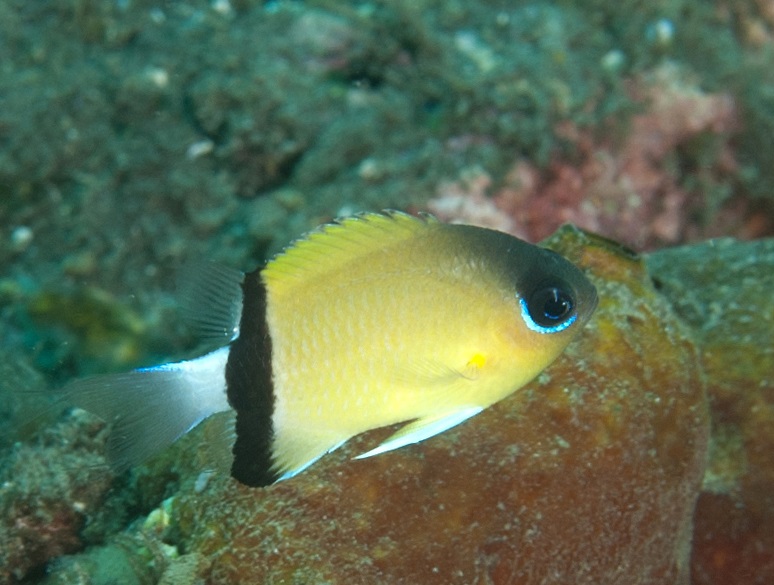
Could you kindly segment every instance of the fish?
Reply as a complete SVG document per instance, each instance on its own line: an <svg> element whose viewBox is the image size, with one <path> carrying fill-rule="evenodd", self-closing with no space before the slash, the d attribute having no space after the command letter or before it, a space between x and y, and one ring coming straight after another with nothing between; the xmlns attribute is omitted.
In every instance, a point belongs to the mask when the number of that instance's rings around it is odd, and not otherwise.
<svg viewBox="0 0 774 585"><path fill-rule="evenodd" d="M460 424L524 386L555 360L589 320L597 304L597 289L579 268L557 253L492 229L442 222L428 214L416 216L396 211L381 211L334 220L300 237L260 268L248 273L214 265L204 269L197 285L185 296L189 314L202 334L221 340L218 348L195 359L77 380L64 389L71 403L96 414L112 426L107 448L108 458L118 470L142 462L209 418L214 430L210 437L213 465L247 486L265 486L293 477L353 437L373 429L404 423L393 435L356 458L376 456L423 441Z"/></svg>

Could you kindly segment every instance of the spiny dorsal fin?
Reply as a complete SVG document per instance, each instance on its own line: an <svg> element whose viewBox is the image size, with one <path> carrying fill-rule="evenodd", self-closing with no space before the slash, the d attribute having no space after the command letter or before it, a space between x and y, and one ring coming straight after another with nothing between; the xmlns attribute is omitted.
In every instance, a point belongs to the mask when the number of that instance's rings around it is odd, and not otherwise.
<svg viewBox="0 0 774 585"><path fill-rule="evenodd" d="M366 213L342 219L326 224L297 240L271 260L261 273L265 283L276 291L278 286L291 286L298 281L310 279L381 248L413 237L433 224L439 223L437 219L428 214L417 217L402 212L388 210L381 213Z"/></svg>

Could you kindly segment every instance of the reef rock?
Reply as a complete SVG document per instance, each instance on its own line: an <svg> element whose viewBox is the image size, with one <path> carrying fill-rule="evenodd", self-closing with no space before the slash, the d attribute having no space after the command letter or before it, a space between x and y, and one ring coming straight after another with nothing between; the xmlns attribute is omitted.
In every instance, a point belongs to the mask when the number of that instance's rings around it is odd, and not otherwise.
<svg viewBox="0 0 774 585"><path fill-rule="evenodd" d="M649 256L648 265L654 277L686 323L693 327L699 344L711 407L712 433L709 464L696 510L692 563L693 585L761 585L774 583L774 295L774 239L747 243L723 239L696 245L657 252Z"/></svg>
<svg viewBox="0 0 774 585"><path fill-rule="evenodd" d="M61 422L43 431L36 441L27 444L17 443L9 454L0 461L0 584L11 584L19 582L54 557L78 551L84 546L84 530L88 522L96 518L110 488L112 475L105 472L104 459L100 454L105 448L105 424L81 411L67 417Z"/></svg>
<svg viewBox="0 0 774 585"><path fill-rule="evenodd" d="M221 474L206 482L188 482L171 507L171 533L183 550L209 559L199 577L210 583L346 583L526 585L535 583L629 585L688 584L694 508L704 474L709 418L698 353L690 332L675 315L668 302L655 290L642 261L624 250L573 229L563 229L547 243L586 269L599 288L601 303L591 323L558 361L528 386L460 426L420 444L364 460L351 460L395 429L382 429L360 436L298 476L265 489L247 488Z"/></svg>

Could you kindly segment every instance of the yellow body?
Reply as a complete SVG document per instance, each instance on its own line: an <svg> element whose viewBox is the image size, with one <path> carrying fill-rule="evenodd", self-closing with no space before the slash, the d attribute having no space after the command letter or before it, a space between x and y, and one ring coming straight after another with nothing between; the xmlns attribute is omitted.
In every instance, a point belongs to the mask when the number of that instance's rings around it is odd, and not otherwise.
<svg viewBox="0 0 774 585"><path fill-rule="evenodd" d="M549 335L530 330L520 315L518 296L486 257L454 250L454 226L407 216L374 216L346 221L310 235L270 263L261 274L267 289L266 315L272 342L272 367L274 383L274 458L276 471L291 474L358 433L403 421L430 420L475 408L486 408L531 380L561 352L575 333L574 328Z"/></svg>

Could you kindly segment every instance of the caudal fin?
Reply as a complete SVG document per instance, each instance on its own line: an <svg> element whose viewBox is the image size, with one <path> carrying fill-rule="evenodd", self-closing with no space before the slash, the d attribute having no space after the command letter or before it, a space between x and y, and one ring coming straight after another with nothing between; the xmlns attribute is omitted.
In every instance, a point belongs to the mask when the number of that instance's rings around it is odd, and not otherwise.
<svg viewBox="0 0 774 585"><path fill-rule="evenodd" d="M225 371L229 348L224 347L196 359L123 373L90 377L72 382L64 390L68 402L95 414L112 426L108 441L108 459L114 468L122 470L143 461L167 447L206 418L215 413L229 410L226 392Z"/></svg>

